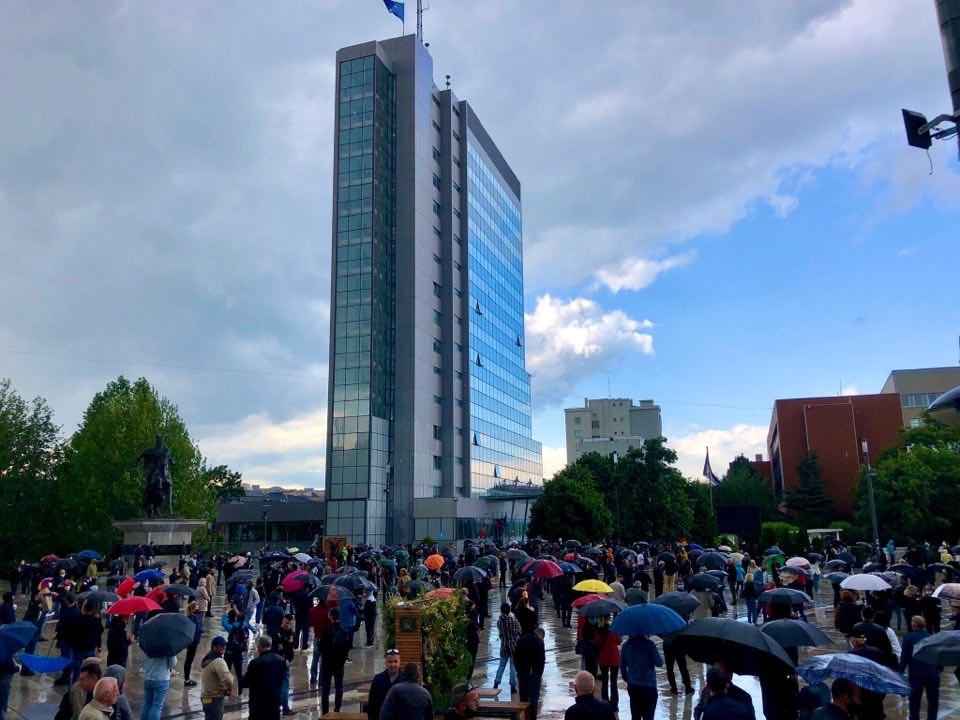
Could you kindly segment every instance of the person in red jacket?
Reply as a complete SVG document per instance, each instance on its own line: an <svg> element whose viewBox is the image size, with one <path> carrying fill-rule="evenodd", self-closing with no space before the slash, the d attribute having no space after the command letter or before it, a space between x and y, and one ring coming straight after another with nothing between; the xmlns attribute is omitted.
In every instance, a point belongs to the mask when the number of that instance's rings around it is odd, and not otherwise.
<svg viewBox="0 0 960 720"><path fill-rule="evenodd" d="M620 662L620 648L621 638L618 634L611 632L605 618L602 618L596 638L599 644L598 657L601 685L601 695L602 699L609 702L616 711L619 703L617 684Z"/></svg>
<svg viewBox="0 0 960 720"><path fill-rule="evenodd" d="M316 686L318 682L321 658L320 649L320 641L326 628L329 623L329 609L323 602L319 602L310 610L309 617L309 621L314 633L314 643L310 674L310 686Z"/></svg>

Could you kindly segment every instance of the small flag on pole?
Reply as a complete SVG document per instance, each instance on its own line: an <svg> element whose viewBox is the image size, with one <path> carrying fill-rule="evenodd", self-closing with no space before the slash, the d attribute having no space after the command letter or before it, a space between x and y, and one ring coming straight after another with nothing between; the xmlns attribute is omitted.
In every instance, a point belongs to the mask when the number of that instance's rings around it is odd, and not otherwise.
<svg viewBox="0 0 960 720"><path fill-rule="evenodd" d="M712 486L716 486L720 484L720 479L716 476L712 470L709 457L709 447L706 450L706 457L703 469L703 476L708 479Z"/></svg>
<svg viewBox="0 0 960 720"><path fill-rule="evenodd" d="M384 0L385 8L392 14L403 21L405 20L404 13L404 0Z"/></svg>

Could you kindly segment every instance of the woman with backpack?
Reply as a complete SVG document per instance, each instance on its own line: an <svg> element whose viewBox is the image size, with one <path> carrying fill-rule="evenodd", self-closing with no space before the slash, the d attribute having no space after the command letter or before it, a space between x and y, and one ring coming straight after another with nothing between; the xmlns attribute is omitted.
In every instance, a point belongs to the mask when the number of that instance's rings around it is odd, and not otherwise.
<svg viewBox="0 0 960 720"><path fill-rule="evenodd" d="M243 687L244 662L249 642L250 633L254 631L247 621L245 613L235 610L231 610L221 619L221 624L227 633L227 646L224 658L229 668L237 674L237 685L238 695L242 695Z"/></svg>

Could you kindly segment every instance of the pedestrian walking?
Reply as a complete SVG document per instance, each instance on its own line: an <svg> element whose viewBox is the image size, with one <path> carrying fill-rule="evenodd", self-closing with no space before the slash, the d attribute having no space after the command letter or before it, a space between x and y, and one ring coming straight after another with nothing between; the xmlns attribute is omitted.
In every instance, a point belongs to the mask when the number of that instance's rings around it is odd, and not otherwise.
<svg viewBox="0 0 960 720"><path fill-rule="evenodd" d="M522 634L518 641L513 655L518 681L519 696L520 702L529 702L529 718L536 719L538 710L540 694L545 663L544 630L538 627L527 633Z"/></svg>
<svg viewBox="0 0 960 720"><path fill-rule="evenodd" d="M321 648L320 686L322 715L329 711L329 697L331 681L333 681L335 694L334 711L339 713L342 703L344 666L351 644L350 635L342 626L339 608L335 607L329 610L329 621L320 642Z"/></svg>
<svg viewBox="0 0 960 720"><path fill-rule="evenodd" d="M265 634L258 637L256 643L257 657L250 661L243 678L244 685L249 689L249 720L279 720L281 712L281 689L286 670L286 664L282 657L273 651L271 637Z"/></svg>
<svg viewBox="0 0 960 720"><path fill-rule="evenodd" d="M924 616L911 617L911 632L904 637L898 670L902 673L909 668L908 678L911 689L909 700L909 720L919 720L922 695L926 691L927 699L927 718L937 718L939 705L940 670L938 666L913 659L915 645L929 636Z"/></svg>
<svg viewBox="0 0 960 720"><path fill-rule="evenodd" d="M658 698L656 679L656 668L663 666L663 659L653 642L643 635L631 636L623 646L621 652L621 674L627 685L631 711L631 717L635 720L653 720Z"/></svg>
<svg viewBox="0 0 960 720"><path fill-rule="evenodd" d="M504 602L501 606L501 612L497 624L500 641L500 658L498 668L495 675L494 688L499 687L505 669L509 664L510 672L509 679L511 694L517 693L517 675L513 657L514 650L521 634L520 624L511 613L510 603Z"/></svg>
<svg viewBox="0 0 960 720"><path fill-rule="evenodd" d="M213 637L210 651L201 659L201 702L205 720L222 720L226 698L230 696L234 683L234 679L224 658L227 647L227 639L221 636Z"/></svg>

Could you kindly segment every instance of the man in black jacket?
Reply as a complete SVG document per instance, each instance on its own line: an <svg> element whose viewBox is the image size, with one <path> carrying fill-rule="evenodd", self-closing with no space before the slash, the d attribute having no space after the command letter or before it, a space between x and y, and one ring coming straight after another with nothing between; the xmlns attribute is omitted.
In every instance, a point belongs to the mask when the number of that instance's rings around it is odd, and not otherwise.
<svg viewBox="0 0 960 720"><path fill-rule="evenodd" d="M288 613L284 617L280 627L276 627L269 633L271 638L273 651L281 656L286 664L286 672L280 692L281 704L284 717L296 714L289 706L289 692L290 666L294 659L295 645L294 631L292 626L293 616Z"/></svg>
<svg viewBox="0 0 960 720"><path fill-rule="evenodd" d="M80 612L76 605L75 597L67 591L60 598L61 605L59 618L54 636L62 657L72 658L71 645L71 639L74 627L80 616ZM72 663L65 667L61 676L53 684L58 686L69 685L75 681L72 671Z"/></svg>
<svg viewBox="0 0 960 720"><path fill-rule="evenodd" d="M329 622L321 638L320 649L322 661L320 669L321 714L326 714L329 709L329 693L332 678L335 686L335 696L334 711L339 713L342 702L344 665L351 645L351 635L341 627L339 607L329 609Z"/></svg>
<svg viewBox="0 0 960 720"><path fill-rule="evenodd" d="M249 720L279 720L281 711L281 687L286 674L286 663L282 657L273 651L271 638L267 635L262 635L257 638L256 647L258 656L250 662L243 677L243 686L249 689Z"/></svg>
<svg viewBox="0 0 960 720"><path fill-rule="evenodd" d="M400 675L401 659L399 650L389 648L385 655L385 670L373 677L370 688L367 707L368 720L379 720L381 708L388 692L397 681Z"/></svg>
<svg viewBox="0 0 960 720"><path fill-rule="evenodd" d="M598 699L594 696L595 684L595 678L590 672L582 671L577 674L574 684L576 695L575 703L566 710L564 720L615 720L615 711L609 703Z"/></svg>
<svg viewBox="0 0 960 720"><path fill-rule="evenodd" d="M544 633L543 629L538 627L531 632L523 635L518 640L513 657L518 678L519 694L520 702L529 702L529 717L536 718L538 709L541 685L545 662L545 648L543 640Z"/></svg>

